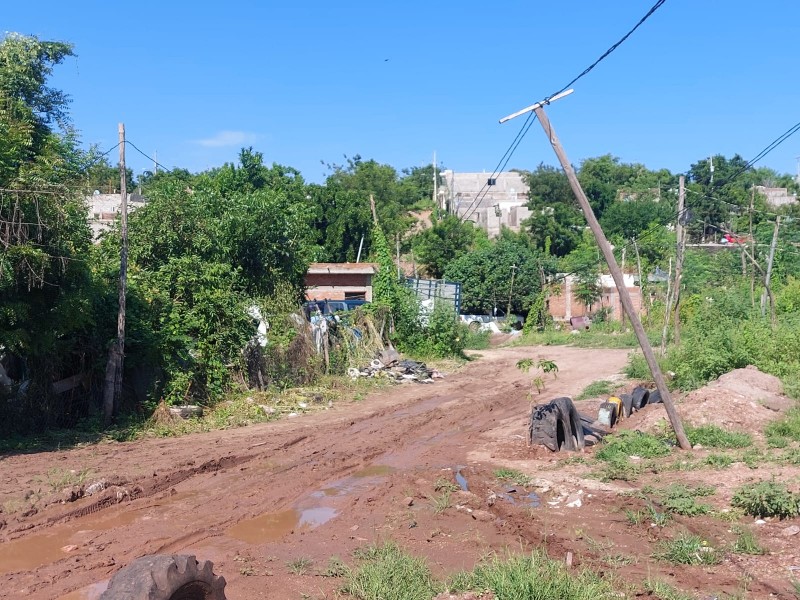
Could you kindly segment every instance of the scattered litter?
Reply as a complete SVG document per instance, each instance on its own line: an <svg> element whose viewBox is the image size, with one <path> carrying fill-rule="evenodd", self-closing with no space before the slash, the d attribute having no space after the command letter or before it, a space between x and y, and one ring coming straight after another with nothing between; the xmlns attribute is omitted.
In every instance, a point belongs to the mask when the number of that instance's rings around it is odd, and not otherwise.
<svg viewBox="0 0 800 600"><path fill-rule="evenodd" d="M409 381L428 384L433 383L433 379L443 378L443 375L434 369L430 369L423 363L408 359L399 360L394 358L395 353L387 357L387 353L382 353L382 358L390 358L390 362L384 363L380 358L373 359L368 366L361 368L349 368L347 372L352 379L356 379L360 377L386 377L397 383L403 383Z"/></svg>

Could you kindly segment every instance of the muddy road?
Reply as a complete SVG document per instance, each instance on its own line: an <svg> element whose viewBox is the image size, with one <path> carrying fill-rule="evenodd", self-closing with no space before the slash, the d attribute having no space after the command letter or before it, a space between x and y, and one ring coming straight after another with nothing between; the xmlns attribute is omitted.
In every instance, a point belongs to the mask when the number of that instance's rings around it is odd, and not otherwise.
<svg viewBox="0 0 800 600"><path fill-rule="evenodd" d="M95 599L113 572L140 556L153 553L190 553L215 562L215 571L228 579L228 599L332 597L340 582L323 574L332 555L349 562L352 550L369 542L393 539L413 553L426 556L438 576L472 566L486 551L540 546L544 541L554 557L576 549L573 512L531 499L486 504L483 499L499 485L492 475L497 468L526 464L551 478L557 456L525 447L531 377L514 366L525 357L553 359L559 368L557 379L546 375L546 389L533 397L537 403L562 395L576 395L590 382L618 374L627 359L628 350L517 347L480 351L475 361L431 385L407 384L376 392L363 401L340 404L329 410L266 424L176 438L100 444L63 451L1 457L0 462L0 497L5 525L0 532L0 597L38 599ZM47 505L34 514L14 511L15 502L31 492L54 470L92 473L86 483L103 479L114 485L90 497ZM581 519L607 530L607 514L587 498L616 495L614 487L598 483L593 491L583 484L584 506ZM468 489L444 499L436 487L442 478ZM572 492L567 474L560 479L564 494Z"/></svg>

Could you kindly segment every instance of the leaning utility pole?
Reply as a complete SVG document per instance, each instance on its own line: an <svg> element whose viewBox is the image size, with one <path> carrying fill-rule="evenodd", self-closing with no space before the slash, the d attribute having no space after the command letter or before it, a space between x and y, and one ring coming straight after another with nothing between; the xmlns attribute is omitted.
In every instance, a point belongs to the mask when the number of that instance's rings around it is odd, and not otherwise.
<svg viewBox="0 0 800 600"><path fill-rule="evenodd" d="M126 309L127 271L128 242L127 235L127 176L125 160L125 133L124 124L120 123L118 127L119 139L119 168L121 188L120 229L120 272L118 289L119 295L119 304L117 328L117 339L110 349L105 378L103 401L103 416L104 424L108 425L113 417L120 400L123 375Z"/></svg>
<svg viewBox="0 0 800 600"><path fill-rule="evenodd" d="M623 275L617 264L612 250L581 186L572 166L543 109L544 105L569 94L573 90L568 90L543 102L537 103L501 120L501 123L531 110L535 112L568 178L571 187L581 207L605 259L615 283L624 309L630 321L663 402L680 447L685 450L691 449L691 445L686 435L646 333L634 309L632 301L625 284Z"/></svg>

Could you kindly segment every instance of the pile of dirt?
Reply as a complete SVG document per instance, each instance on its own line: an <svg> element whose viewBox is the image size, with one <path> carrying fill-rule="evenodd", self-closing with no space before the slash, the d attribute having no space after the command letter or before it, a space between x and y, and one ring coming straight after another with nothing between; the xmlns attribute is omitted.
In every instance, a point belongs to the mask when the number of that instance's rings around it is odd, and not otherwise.
<svg viewBox="0 0 800 600"><path fill-rule="evenodd" d="M782 395L783 389L782 383L777 377L762 372L752 365L742 369L737 369L723 375L716 380L703 387L688 393L681 399L674 397L678 412L686 424L697 426L713 424L725 429L751 432L761 432L764 426L793 405L793 401ZM652 431L662 426L662 421L668 419L663 405L647 405L636 425L637 429Z"/></svg>

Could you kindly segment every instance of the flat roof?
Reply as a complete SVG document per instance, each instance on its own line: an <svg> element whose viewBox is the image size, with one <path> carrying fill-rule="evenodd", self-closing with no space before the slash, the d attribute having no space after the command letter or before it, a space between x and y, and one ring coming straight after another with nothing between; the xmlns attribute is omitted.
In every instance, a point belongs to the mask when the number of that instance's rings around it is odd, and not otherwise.
<svg viewBox="0 0 800 600"><path fill-rule="evenodd" d="M380 266L376 263L351 263L310 263L307 274L375 274Z"/></svg>

